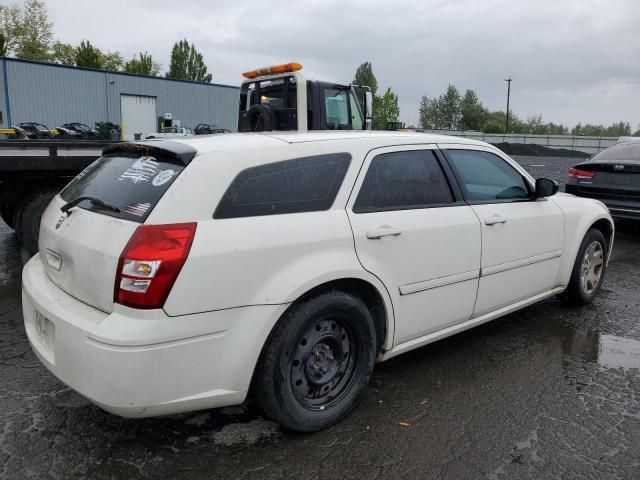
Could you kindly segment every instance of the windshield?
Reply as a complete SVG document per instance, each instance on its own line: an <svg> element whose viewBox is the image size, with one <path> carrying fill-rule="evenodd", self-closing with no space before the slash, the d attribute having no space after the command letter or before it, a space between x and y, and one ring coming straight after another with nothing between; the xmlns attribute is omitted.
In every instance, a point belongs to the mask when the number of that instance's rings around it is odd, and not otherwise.
<svg viewBox="0 0 640 480"><path fill-rule="evenodd" d="M164 133L178 133L178 129L174 127L164 127L161 132Z"/></svg>
<svg viewBox="0 0 640 480"><path fill-rule="evenodd" d="M184 170L183 166L168 162L160 157L119 154L102 156L83 171L61 192L61 198L68 203L80 197L90 197L117 208L119 212L113 211L103 208L97 203L86 200L79 203L78 207L99 213L142 223L146 219L160 199L180 173Z"/></svg>

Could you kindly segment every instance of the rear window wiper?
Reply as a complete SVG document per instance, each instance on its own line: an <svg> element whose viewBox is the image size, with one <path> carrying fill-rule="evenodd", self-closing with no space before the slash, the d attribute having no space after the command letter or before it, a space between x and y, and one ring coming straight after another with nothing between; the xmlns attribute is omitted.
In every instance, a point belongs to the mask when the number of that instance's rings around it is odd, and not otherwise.
<svg viewBox="0 0 640 480"><path fill-rule="evenodd" d="M121 211L118 207L108 204L101 200L97 198L89 196L80 196L70 201L64 205L60 209L63 213L67 213L70 209L76 206L80 203L84 201L89 201L93 205L97 207L117 213Z"/></svg>

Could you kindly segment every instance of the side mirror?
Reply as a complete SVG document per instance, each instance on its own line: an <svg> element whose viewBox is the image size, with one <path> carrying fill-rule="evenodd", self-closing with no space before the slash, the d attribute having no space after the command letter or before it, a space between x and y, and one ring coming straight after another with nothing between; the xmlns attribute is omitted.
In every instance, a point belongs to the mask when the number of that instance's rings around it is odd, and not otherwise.
<svg viewBox="0 0 640 480"><path fill-rule="evenodd" d="M552 196L556 194L559 190L559 185L556 181L546 178L540 178L536 180L535 187L535 198L542 198Z"/></svg>
<svg viewBox="0 0 640 480"><path fill-rule="evenodd" d="M367 90L366 92L365 90L365 118L367 119L371 119L373 115L373 95L371 91Z"/></svg>

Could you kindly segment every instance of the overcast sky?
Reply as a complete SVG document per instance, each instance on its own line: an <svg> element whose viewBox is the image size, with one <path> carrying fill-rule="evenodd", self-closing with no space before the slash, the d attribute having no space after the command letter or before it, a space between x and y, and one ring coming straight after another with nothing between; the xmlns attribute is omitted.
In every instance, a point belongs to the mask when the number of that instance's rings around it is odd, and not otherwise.
<svg viewBox="0 0 640 480"><path fill-rule="evenodd" d="M636 0L390 0L384 2L353 0L311 0L284 2L236 0L218 1L190 0L45 0L58 39L75 44L86 38L103 50L119 50L127 59L138 51L147 51L167 69L171 47L176 40L186 38L202 52L215 82L236 85L241 81L240 72L255 67L294 60L302 63L308 78L350 82L359 63L371 60L381 90L389 86L400 96L401 120L415 124L420 96L439 96L450 82L461 90L473 88L488 109L506 109L506 76L512 76L512 110L522 118L539 112L545 120L572 126L579 121L606 124L619 120L629 121L635 131L640 121L640 1Z"/></svg>

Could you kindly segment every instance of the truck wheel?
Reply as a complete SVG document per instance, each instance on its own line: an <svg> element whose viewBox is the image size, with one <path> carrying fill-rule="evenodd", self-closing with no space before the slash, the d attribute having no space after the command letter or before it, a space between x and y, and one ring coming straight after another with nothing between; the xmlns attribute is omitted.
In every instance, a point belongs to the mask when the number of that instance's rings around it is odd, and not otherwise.
<svg viewBox="0 0 640 480"><path fill-rule="evenodd" d="M249 119L250 131L253 132L272 131L277 125L277 119L274 111L269 105L263 104L253 104L249 110Z"/></svg>
<svg viewBox="0 0 640 480"><path fill-rule="evenodd" d="M566 295L569 303L575 305L586 305L591 303L599 291L603 281L606 269L607 242L600 230L592 228L586 234L578 251Z"/></svg>
<svg viewBox="0 0 640 480"><path fill-rule="evenodd" d="M44 211L51 200L58 192L58 190L47 190L39 193L23 204L16 212L15 231L22 244L23 248L31 254L35 254L38 250L38 241L41 217Z"/></svg>
<svg viewBox="0 0 640 480"><path fill-rule="evenodd" d="M293 305L275 327L265 346L254 378L258 403L267 415L288 429L301 432L313 432L327 427L339 421L348 413L369 381L376 355L376 335L372 316L362 300L350 294L339 291L331 291Z"/></svg>

